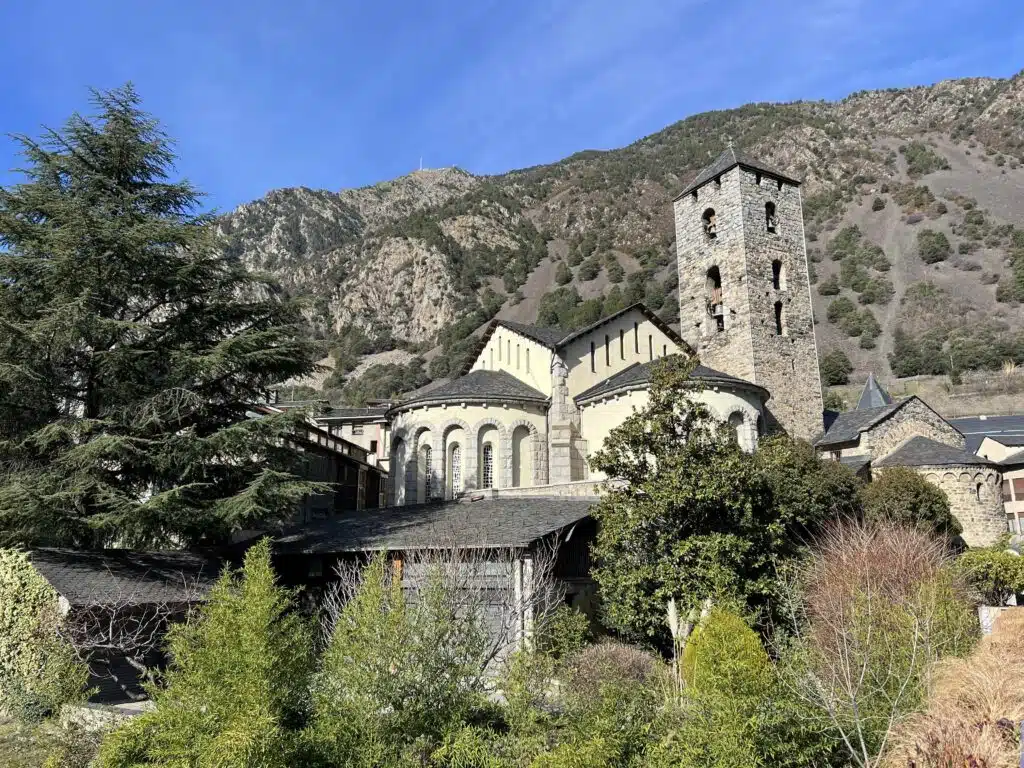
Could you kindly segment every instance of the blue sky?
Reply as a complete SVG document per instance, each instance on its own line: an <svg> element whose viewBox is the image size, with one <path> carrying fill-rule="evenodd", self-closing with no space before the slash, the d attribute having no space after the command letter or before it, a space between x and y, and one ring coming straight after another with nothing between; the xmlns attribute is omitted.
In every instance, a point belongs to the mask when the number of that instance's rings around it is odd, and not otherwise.
<svg viewBox="0 0 1024 768"><path fill-rule="evenodd" d="M581 149L619 147L694 113L760 101L838 98L860 89L925 84L956 76L1009 76L1024 68L1024 1L1010 0L431 0L217 0L152 3L105 0L1 0L0 16L5 64L0 75L0 131L38 134L41 125L59 125L72 110L87 110L87 87L109 88L131 79L179 145L179 171L208 193L207 204L223 211L278 187L296 185L337 189L393 178L416 168L457 165L477 173L492 173L556 160ZM0 184L16 179L5 170L19 164L12 143L0 142Z"/></svg>

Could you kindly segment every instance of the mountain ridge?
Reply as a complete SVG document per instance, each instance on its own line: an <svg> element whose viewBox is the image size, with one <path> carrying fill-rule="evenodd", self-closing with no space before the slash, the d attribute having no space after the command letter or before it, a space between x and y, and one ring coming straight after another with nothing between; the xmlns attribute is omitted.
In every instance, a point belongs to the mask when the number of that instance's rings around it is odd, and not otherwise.
<svg viewBox="0 0 1024 768"><path fill-rule="evenodd" d="M218 225L230 252L275 275L287 291L307 297L310 327L331 351L337 365L326 386L338 390L365 354L398 348L423 357L429 367L412 377L445 376L460 367L473 333L492 317L576 327L638 299L647 302L668 322L678 322L671 199L720 151L727 137L748 154L803 179L804 209L821 355L841 349L851 361L854 373L929 373L996 367L1008 358L1024 364L1019 302L1024 300L1024 234L1013 225L1024 218L1024 72L1007 79L971 78L909 88L857 92L840 100L755 104L694 115L619 149L581 151L557 162L480 177L458 168L419 171L372 186L334 192L296 188L274 190L222 217Z"/></svg>

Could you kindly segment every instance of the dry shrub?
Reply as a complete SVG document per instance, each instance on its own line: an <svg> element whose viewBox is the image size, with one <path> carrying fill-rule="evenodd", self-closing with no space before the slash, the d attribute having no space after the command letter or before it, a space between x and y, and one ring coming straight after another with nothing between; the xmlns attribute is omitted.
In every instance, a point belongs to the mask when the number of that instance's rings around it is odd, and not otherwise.
<svg viewBox="0 0 1024 768"><path fill-rule="evenodd" d="M892 768L1013 768L1019 765L1020 746L1017 739L1016 725L1024 719L1024 609L1012 609L1002 613L996 621L991 635L983 639L974 653L968 658L947 660L938 666L926 711L905 721L896 733L895 746L885 763Z"/></svg>
<svg viewBox="0 0 1024 768"><path fill-rule="evenodd" d="M636 647L613 641L608 641L586 647L570 661L565 691L568 696L581 701L593 700L601 696L604 686L631 686L644 687L660 681L663 668L662 662L649 652Z"/></svg>

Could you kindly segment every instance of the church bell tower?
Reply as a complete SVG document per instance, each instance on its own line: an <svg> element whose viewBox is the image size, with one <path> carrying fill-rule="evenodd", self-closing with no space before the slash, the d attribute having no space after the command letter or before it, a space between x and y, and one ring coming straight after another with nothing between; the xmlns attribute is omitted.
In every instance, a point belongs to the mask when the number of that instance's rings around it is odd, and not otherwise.
<svg viewBox="0 0 1024 768"><path fill-rule="evenodd" d="M794 437L811 439L821 431L823 410L803 222L800 182L729 147L694 179L674 201L679 289L681 335L697 350L702 364L767 388L771 396L766 405L766 431L783 431Z"/></svg>

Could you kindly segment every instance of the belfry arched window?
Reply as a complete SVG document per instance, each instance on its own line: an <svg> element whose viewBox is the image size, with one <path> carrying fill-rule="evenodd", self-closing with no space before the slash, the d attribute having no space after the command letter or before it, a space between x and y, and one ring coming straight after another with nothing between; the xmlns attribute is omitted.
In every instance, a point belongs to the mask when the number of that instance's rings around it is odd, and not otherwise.
<svg viewBox="0 0 1024 768"><path fill-rule="evenodd" d="M431 458L432 450L430 445L424 445L421 450L424 475L424 501L430 501L432 497L432 477Z"/></svg>
<svg viewBox="0 0 1024 768"><path fill-rule="evenodd" d="M725 331L725 313L723 299L722 280L719 268L716 264L707 270L706 277L706 308L708 316L712 322L712 326L715 332Z"/></svg>
<svg viewBox="0 0 1024 768"><path fill-rule="evenodd" d="M777 230L777 224L776 207L774 203L768 200L765 204L766 232L775 233Z"/></svg>
<svg viewBox="0 0 1024 768"><path fill-rule="evenodd" d="M704 232L709 239L713 239L717 237L717 222L715 212L713 208L709 208L705 210L702 219Z"/></svg>
<svg viewBox="0 0 1024 768"><path fill-rule="evenodd" d="M487 442L483 447L482 452L482 488L493 488L493 445Z"/></svg>

